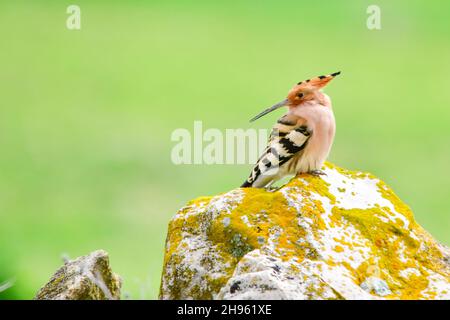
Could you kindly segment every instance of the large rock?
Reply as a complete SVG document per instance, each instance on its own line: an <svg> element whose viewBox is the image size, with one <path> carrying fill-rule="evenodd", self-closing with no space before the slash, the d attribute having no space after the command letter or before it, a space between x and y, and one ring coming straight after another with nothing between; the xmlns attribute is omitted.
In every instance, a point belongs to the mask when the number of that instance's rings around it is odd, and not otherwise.
<svg viewBox="0 0 450 320"><path fill-rule="evenodd" d="M61 268L57 270L48 283L40 289L35 298L38 300L115 300L120 298L121 278L112 272L109 263L108 254L102 250L92 252L88 255L80 257L74 260L66 262Z"/></svg>
<svg viewBox="0 0 450 320"><path fill-rule="evenodd" d="M438 243L414 220L412 212L384 183L370 174L349 171L327 164L325 170L327 176L317 177L306 174L299 175L277 191L271 192L261 189L238 189L213 197L202 197L192 201L175 215L169 225L160 293L160 299L450 299L450 252L448 248Z"/></svg>

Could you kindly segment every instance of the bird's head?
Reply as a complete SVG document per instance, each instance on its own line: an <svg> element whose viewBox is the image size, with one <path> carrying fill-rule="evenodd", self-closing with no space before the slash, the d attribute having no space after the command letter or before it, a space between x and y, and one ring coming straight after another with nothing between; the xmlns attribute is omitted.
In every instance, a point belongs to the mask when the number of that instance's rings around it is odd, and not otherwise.
<svg viewBox="0 0 450 320"><path fill-rule="evenodd" d="M289 92L286 98L280 102L265 110L250 120L252 122L273 111L282 107L286 106L291 108L300 106L305 103L318 100L317 101L319 104L323 98L323 94L320 93L320 90L324 87L341 72L335 72L335 73L327 75L317 77L300 82L293 87Z"/></svg>

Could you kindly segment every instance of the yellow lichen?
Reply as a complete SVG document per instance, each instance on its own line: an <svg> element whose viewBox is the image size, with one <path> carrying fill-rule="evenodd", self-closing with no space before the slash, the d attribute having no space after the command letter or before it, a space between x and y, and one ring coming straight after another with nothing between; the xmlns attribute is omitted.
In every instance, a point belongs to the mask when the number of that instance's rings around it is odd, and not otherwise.
<svg viewBox="0 0 450 320"><path fill-rule="evenodd" d="M236 265L244 255L255 249L265 249L270 243L279 259L291 262L289 272L295 274L299 272L298 266L305 259L321 261L331 267L344 266L358 285L370 277L375 276L386 281L392 293L385 298L417 299L422 297L429 284L427 270L432 270L448 279L449 275L446 271L441 252L433 238L417 224L410 209L381 181L369 174L346 170L327 163L327 168L338 172L348 179L375 179L379 194L393 206L388 207L377 204L369 208L343 209L336 202L336 197L330 192L329 185L324 179L306 174L300 174L276 192L270 192L263 189L248 188L240 189L242 199L230 212L223 210L214 214L205 209L211 204L212 197L202 197L192 201L176 215L169 225L164 262L164 268L172 268L177 283L170 288L174 297L182 297L181 292L188 286L194 298L210 298L221 289L231 276ZM183 241L185 234L206 236L219 260L206 259L200 263L208 268L220 263L223 267L221 276L204 275L204 280L208 285L207 289L196 286L189 287L189 283L196 271L183 264ZM320 243L323 233L333 227L344 231L350 227L358 233L343 232L333 238L335 253L347 253L349 261L341 260L340 255L325 258L320 256L307 235ZM355 267L355 256L366 256L370 257ZM321 200L317 199L325 199L333 208L327 213ZM410 267L418 272L407 277L402 272ZM294 197L297 207L291 206L288 201L289 195ZM195 214L189 214L196 208L203 208ZM338 192L345 192L345 188L339 188ZM431 297L436 293L430 292L426 293ZM310 197L314 194L321 197Z"/></svg>

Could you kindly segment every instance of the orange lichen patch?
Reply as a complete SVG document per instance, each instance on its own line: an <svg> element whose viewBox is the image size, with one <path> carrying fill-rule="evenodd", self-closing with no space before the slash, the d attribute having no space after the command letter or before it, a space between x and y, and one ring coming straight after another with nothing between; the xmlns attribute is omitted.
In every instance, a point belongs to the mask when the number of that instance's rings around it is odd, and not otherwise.
<svg viewBox="0 0 450 320"><path fill-rule="evenodd" d="M400 291L401 293L399 298L405 300L416 300L421 298L422 296L422 292L427 288L429 280L425 277L427 276L420 275L420 276L415 275L411 275L409 279L408 280L408 285L403 288Z"/></svg>
<svg viewBox="0 0 450 320"><path fill-rule="evenodd" d="M370 259L365 261L359 265L359 266L355 271L355 272L357 279L357 283L360 284L367 278L371 276L373 276L374 270L374 266L376 266L376 261L372 258Z"/></svg>
<svg viewBox="0 0 450 320"><path fill-rule="evenodd" d="M330 266L331 267L337 266L338 265L337 262L336 262L331 258L330 258L326 260L326 265Z"/></svg>
<svg viewBox="0 0 450 320"><path fill-rule="evenodd" d="M312 218L313 223L317 228L321 230L325 230L326 229L326 225L323 218L322 217L321 213L322 214L324 213L324 210L320 202L320 201L315 200L314 202L313 200L314 206L313 208L316 208L321 214L318 214L316 210L315 214L311 214L311 211L309 211L310 215L311 220Z"/></svg>
<svg viewBox="0 0 450 320"><path fill-rule="evenodd" d="M344 250L344 248L353 249L354 247L353 243L349 241L347 237L343 237L339 238L335 237L333 239L336 243L340 243L342 245L338 245L335 247L338 247L342 249L343 252Z"/></svg>
<svg viewBox="0 0 450 320"><path fill-rule="evenodd" d="M308 195L315 193L321 196L326 197L330 200L331 204L335 204L337 198L329 190L329 183L319 177L316 177L309 174L303 173L298 175L289 182L284 188L293 187L297 187L299 188Z"/></svg>
<svg viewBox="0 0 450 320"><path fill-rule="evenodd" d="M376 239L374 243L377 247L382 248L386 246L386 241L383 239Z"/></svg>
<svg viewBox="0 0 450 320"><path fill-rule="evenodd" d="M307 197L304 197L302 201L301 200L302 212L302 217L308 218L312 221L312 225L313 227L321 230L325 230L326 226L325 222L323 218L323 213L324 215L325 211L321 202L322 201L316 200L311 200Z"/></svg>
<svg viewBox="0 0 450 320"><path fill-rule="evenodd" d="M329 219L331 220L331 227L344 227L345 221L339 211L333 209L329 215Z"/></svg>
<svg viewBox="0 0 450 320"><path fill-rule="evenodd" d="M349 262L345 261L341 261L340 264L345 267L349 272L350 270L350 274L354 277L356 277L355 269L353 268Z"/></svg>
<svg viewBox="0 0 450 320"><path fill-rule="evenodd" d="M377 183L378 189L378 190L381 194L383 198L384 198L393 204L394 207L397 212L402 214L403 215L408 219L411 224L416 224L411 209L399 199L397 195L382 181L381 180Z"/></svg>

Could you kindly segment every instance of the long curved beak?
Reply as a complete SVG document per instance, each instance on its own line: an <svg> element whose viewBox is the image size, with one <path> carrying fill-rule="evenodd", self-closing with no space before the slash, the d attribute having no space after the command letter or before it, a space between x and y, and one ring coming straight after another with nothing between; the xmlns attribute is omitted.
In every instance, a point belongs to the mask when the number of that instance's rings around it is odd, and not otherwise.
<svg viewBox="0 0 450 320"><path fill-rule="evenodd" d="M286 99L284 99L284 100L263 111L251 119L250 122L252 122L275 110L287 105L288 100Z"/></svg>

